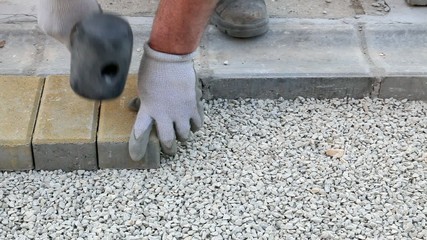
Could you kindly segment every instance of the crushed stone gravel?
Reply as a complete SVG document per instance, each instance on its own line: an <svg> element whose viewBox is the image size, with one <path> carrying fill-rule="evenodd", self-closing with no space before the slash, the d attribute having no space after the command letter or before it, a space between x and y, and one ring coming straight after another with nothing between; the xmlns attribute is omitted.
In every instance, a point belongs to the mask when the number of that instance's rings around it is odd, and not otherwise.
<svg viewBox="0 0 427 240"><path fill-rule="evenodd" d="M64 172L60 171L0 172L0 239L381 239L427 239L427 104L422 102L399 101L391 99L342 99L320 100L299 98L295 100L213 100L205 103L205 128L193 135L193 140L181 146L176 156L163 159L159 170L109 170ZM329 149L343 149L339 157L327 155Z"/></svg>

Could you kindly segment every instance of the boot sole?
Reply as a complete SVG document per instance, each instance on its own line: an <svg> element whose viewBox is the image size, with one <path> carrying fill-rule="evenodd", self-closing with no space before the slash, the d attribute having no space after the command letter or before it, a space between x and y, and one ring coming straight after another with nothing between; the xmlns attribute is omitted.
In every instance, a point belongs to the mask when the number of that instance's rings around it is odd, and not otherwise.
<svg viewBox="0 0 427 240"><path fill-rule="evenodd" d="M269 30L268 23L268 18L263 21L260 22L252 25L248 25L244 26L244 25L231 24L224 21L221 18L215 11L211 18L211 23L217 27L220 31L230 36L238 38L249 38L259 36L264 34Z"/></svg>

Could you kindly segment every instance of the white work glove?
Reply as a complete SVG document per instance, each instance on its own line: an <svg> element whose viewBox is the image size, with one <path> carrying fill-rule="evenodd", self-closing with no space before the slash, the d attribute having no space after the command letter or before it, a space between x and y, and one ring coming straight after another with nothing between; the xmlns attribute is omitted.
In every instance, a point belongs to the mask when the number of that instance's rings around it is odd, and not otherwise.
<svg viewBox="0 0 427 240"><path fill-rule="evenodd" d="M203 121L203 108L201 100L201 90L198 85L195 71L193 65L193 59L195 53L184 55L175 55L163 53L153 50L146 43L144 46L144 54L142 58L138 76L138 93L140 100L140 106L134 126L130 137L129 146L129 152L132 159L137 161L143 158L145 154L150 132L154 124L155 124L163 152L170 155L175 154L177 150L176 143L176 139L183 141L189 139L190 131L196 131L202 127Z"/></svg>
<svg viewBox="0 0 427 240"><path fill-rule="evenodd" d="M75 24L91 14L103 12L102 11L96 0L39 0L37 20L38 19L38 26L47 34L59 41L69 48L70 48L70 34Z"/></svg>

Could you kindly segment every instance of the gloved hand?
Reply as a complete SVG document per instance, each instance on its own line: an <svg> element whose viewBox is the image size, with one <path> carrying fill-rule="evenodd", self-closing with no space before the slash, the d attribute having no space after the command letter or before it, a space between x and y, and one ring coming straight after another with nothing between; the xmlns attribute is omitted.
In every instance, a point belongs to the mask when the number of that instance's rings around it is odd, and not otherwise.
<svg viewBox="0 0 427 240"><path fill-rule="evenodd" d="M144 46L144 54L142 58L138 76L138 92L140 100L140 106L134 126L129 141L129 151L130 155L133 160L141 160L145 154L150 132L154 124L155 124L163 152L170 155L175 154L177 150L176 143L176 139L183 141L189 139L190 131L197 131L203 125L203 107L201 101L201 90L198 85L193 63L194 53L186 55L175 55L163 53L154 50L146 43Z"/></svg>
<svg viewBox="0 0 427 240"><path fill-rule="evenodd" d="M102 11L96 0L39 0L38 11L38 15L37 15L39 27L46 33L59 41L65 45L70 49L70 34L75 24L90 14L103 12Z"/></svg>

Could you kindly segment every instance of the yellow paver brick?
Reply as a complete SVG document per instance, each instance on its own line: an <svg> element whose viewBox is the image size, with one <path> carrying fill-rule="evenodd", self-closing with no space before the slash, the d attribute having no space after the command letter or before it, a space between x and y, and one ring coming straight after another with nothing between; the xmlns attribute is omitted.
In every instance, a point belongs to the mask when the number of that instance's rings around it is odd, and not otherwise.
<svg viewBox="0 0 427 240"><path fill-rule="evenodd" d="M67 171L82 169L90 170L97 169L96 146L96 134L99 106L99 102L85 99L75 94L69 84L69 80L68 76L49 76L46 80L35 130L33 138L33 144L35 168L48 170L61 169Z"/></svg>
<svg viewBox="0 0 427 240"><path fill-rule="evenodd" d="M39 77L15 76L0 76L0 163L0 170L29 170L34 168L31 145L31 140L40 100L44 79Z"/></svg>

